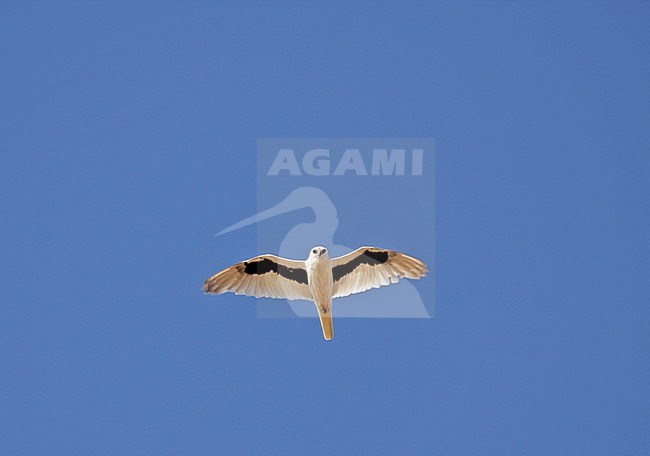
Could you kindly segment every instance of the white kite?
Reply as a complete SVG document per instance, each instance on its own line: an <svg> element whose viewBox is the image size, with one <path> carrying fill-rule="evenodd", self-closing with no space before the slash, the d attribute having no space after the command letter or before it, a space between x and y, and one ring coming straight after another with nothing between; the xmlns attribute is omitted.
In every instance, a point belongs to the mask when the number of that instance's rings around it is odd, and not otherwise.
<svg viewBox="0 0 650 456"><path fill-rule="evenodd" d="M427 267L422 261L398 252L371 247L362 247L343 256L331 259L325 247L319 246L313 248L306 261L292 260L268 254L258 256L236 264L219 272L205 281L203 289L206 293L219 294L230 292L240 295L295 300L309 300L315 302L325 339L331 341L333 334L331 306L333 298L343 297L398 282L401 278L418 279L426 275Z"/></svg>

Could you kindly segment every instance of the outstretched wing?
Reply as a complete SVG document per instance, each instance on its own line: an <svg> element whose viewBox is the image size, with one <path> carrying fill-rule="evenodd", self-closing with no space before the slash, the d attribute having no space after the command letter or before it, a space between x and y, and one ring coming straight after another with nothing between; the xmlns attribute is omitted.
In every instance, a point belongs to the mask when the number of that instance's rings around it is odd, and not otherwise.
<svg viewBox="0 0 650 456"><path fill-rule="evenodd" d="M203 289L206 293L219 294L227 292L233 292L238 295L295 300L311 300L312 296L308 286L308 278L304 263L300 261L290 260L272 255L261 255L236 264L219 272L205 281Z"/></svg>
<svg viewBox="0 0 650 456"><path fill-rule="evenodd" d="M420 260L398 252L371 247L362 247L352 252L333 259L333 298L342 297L398 282L400 278L419 279L427 273L427 266Z"/></svg>

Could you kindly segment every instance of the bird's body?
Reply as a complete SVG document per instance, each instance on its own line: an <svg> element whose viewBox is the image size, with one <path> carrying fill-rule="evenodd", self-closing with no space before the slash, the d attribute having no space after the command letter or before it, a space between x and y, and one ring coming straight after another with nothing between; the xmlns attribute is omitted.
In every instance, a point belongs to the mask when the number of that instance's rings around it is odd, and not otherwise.
<svg viewBox="0 0 650 456"><path fill-rule="evenodd" d="M310 300L315 303L323 331L324 338L329 340L333 337L332 316L332 298L342 297L398 282L400 278L419 279L427 273L426 265L419 260L398 252L370 247L363 247L337 258L330 258L326 248L321 246L313 247L306 261L291 260L271 255L262 255L234 265L218 273L206 280L203 288L206 293L220 294L228 292L250 296L276 298L293 300L298 299Z"/></svg>
<svg viewBox="0 0 650 456"><path fill-rule="evenodd" d="M308 285L320 319L324 337L327 341L333 337L332 318L331 308L332 306L332 292L333 286L332 263L327 251L324 247L314 247L309 257L305 262L308 280Z"/></svg>

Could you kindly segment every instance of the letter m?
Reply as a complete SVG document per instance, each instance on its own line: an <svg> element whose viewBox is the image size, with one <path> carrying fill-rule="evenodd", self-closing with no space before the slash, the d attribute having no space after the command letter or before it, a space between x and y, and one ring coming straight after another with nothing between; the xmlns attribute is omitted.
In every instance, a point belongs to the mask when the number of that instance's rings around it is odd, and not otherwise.
<svg viewBox="0 0 650 456"><path fill-rule="evenodd" d="M374 149L373 152L371 175L404 175L405 165L405 149L391 149L389 157L388 151L385 149Z"/></svg>

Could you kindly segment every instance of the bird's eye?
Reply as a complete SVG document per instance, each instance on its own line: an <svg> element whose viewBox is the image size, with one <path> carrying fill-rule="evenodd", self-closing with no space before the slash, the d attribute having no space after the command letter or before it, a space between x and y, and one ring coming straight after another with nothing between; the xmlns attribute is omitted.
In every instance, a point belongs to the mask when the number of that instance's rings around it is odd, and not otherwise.
<svg viewBox="0 0 650 456"><path fill-rule="evenodd" d="M327 252L327 251L324 247L322 250L323 252Z"/></svg>
<svg viewBox="0 0 650 456"><path fill-rule="evenodd" d="M317 253L317 250L315 249L311 252L315 254Z"/></svg>

